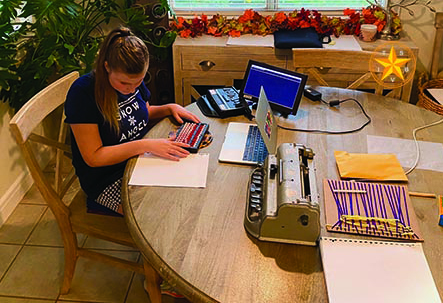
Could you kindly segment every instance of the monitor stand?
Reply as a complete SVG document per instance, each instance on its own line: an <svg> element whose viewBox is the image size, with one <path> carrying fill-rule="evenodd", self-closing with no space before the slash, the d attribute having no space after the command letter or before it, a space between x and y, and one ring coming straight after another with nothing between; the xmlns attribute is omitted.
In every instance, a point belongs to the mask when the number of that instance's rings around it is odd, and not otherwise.
<svg viewBox="0 0 443 303"><path fill-rule="evenodd" d="M283 119L287 119L291 117L291 116L294 117L296 116L292 114L284 114L279 112L278 110L274 109L273 108L273 112L275 116L280 117ZM257 110L258 104L258 102L253 102L250 109ZM292 118L291 120L293 120Z"/></svg>

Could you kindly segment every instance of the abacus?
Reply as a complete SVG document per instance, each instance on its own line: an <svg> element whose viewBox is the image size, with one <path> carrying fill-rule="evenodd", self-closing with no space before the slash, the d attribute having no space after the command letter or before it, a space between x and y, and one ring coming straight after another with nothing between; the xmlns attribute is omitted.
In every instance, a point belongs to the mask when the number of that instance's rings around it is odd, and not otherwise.
<svg viewBox="0 0 443 303"><path fill-rule="evenodd" d="M192 153L197 152L204 137L209 127L208 123L198 123L186 122L181 125L176 134L175 142L180 142L185 143L191 146L184 148Z"/></svg>
<svg viewBox="0 0 443 303"><path fill-rule="evenodd" d="M368 236L398 239L403 240L424 241L420 234L418 223L414 211L411 205L408 190L405 185L360 182L325 179L324 182L324 189L326 220L326 231L335 232L350 233Z"/></svg>

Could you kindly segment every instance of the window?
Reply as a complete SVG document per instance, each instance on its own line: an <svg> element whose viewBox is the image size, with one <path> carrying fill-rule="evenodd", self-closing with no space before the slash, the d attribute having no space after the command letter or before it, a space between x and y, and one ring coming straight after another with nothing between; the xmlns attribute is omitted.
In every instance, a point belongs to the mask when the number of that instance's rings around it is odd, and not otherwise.
<svg viewBox="0 0 443 303"><path fill-rule="evenodd" d="M25 2L19 3L9 3L6 7L9 9L4 12L5 10L2 2L5 2L9 0L0 0L0 7L4 13L5 14L5 18L12 18L13 16L12 10L14 7L17 16L16 18L11 20L11 23L13 23L13 28L14 30L18 30L24 22L29 22L29 23L33 22L33 16L30 16L26 18L20 17L19 17L22 12L22 10L26 3ZM11 9L11 11L8 10Z"/></svg>
<svg viewBox="0 0 443 303"><path fill-rule="evenodd" d="M169 0L170 5L178 15L187 13L189 14L196 13L211 12L222 12L227 15L238 15L246 9L253 9L256 11L268 11L270 12L280 10L287 11L291 11L302 8L326 11L341 11L346 8L362 9L362 7L366 7L370 4L365 0ZM378 0L379 3L384 4L385 0Z"/></svg>

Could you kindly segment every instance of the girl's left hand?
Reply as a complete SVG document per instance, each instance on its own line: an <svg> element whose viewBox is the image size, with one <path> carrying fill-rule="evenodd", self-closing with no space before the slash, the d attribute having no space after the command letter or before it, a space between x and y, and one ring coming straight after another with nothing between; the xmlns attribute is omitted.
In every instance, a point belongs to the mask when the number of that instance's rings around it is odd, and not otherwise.
<svg viewBox="0 0 443 303"><path fill-rule="evenodd" d="M195 123L199 123L200 121L198 117L181 106L177 104L169 104L171 115L175 118L177 122L181 124L184 122L183 119L189 120L195 122Z"/></svg>

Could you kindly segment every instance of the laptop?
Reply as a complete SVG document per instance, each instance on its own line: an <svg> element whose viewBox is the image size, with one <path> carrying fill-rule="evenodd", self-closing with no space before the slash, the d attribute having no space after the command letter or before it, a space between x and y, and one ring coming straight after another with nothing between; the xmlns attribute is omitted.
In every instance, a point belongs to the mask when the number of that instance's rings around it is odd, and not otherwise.
<svg viewBox="0 0 443 303"><path fill-rule="evenodd" d="M263 87L261 87L260 92L258 106L256 113L256 124L231 122L228 125L224 140L218 160L222 162L242 164L253 165L263 162L269 153L274 154L276 150L278 126L267 98ZM257 156L257 158L251 158L250 154ZM264 151L260 151L262 147Z"/></svg>

